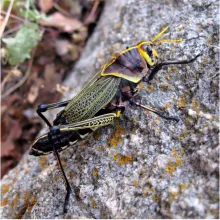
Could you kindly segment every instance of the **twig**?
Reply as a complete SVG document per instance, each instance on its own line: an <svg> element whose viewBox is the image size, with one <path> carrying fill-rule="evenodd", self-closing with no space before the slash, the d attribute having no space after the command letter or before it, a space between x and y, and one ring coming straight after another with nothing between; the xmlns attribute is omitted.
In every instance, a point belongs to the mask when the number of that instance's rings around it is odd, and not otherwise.
<svg viewBox="0 0 220 220"><path fill-rule="evenodd" d="M7 32L6 30L3 34L3 38L4 37L7 35L17 31L21 28L21 25L19 25L15 26L16 27L9 29Z"/></svg>
<svg viewBox="0 0 220 220"><path fill-rule="evenodd" d="M55 4L54 2L53 7L62 14L68 17L69 17L72 15L66 11L62 8L56 3Z"/></svg>
<svg viewBox="0 0 220 220"><path fill-rule="evenodd" d="M35 53L36 49L37 48L35 48L32 53L31 59L29 61L27 70L23 78L16 84L4 93L2 95L2 99L4 99L13 92L21 86L28 78L30 74L32 66Z"/></svg>
<svg viewBox="0 0 220 220"><path fill-rule="evenodd" d="M95 14L97 10L99 3L100 5L100 0L95 0L95 1L91 10L91 11L87 17L84 22L85 25L89 25L87 24L91 23L91 21Z"/></svg>
<svg viewBox="0 0 220 220"><path fill-rule="evenodd" d="M23 19L13 14L10 14L9 17L13 18L22 22L25 22L25 19ZM8 12L2 11L1 10L1 14L6 15L7 13Z"/></svg>
<svg viewBox="0 0 220 220"><path fill-rule="evenodd" d="M2 37L2 35L6 26L11 12L13 4L14 4L14 0L11 0L10 3L9 7L8 8L7 13L2 25L1 24L0 31L0 37Z"/></svg>

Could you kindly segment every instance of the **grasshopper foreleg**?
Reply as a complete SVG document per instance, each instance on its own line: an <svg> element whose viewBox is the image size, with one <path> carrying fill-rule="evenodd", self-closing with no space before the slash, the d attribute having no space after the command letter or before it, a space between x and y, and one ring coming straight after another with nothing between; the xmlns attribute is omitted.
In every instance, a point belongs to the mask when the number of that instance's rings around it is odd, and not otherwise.
<svg viewBox="0 0 220 220"><path fill-rule="evenodd" d="M174 65L181 64L188 64L193 62L202 54L199 54L194 57L194 58L186 60L170 60L162 62L156 65L151 72L148 78L143 81L145 81L150 82L154 77L157 72L161 70L163 66L174 64Z"/></svg>

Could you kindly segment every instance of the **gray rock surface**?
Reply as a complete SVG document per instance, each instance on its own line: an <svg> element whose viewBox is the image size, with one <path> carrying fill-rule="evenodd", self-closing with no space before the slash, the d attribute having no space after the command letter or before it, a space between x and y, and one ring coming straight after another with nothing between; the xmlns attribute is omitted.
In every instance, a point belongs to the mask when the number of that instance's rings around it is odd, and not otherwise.
<svg viewBox="0 0 220 220"><path fill-rule="evenodd" d="M155 115L135 107L127 108L124 115L113 125L100 129L81 143L68 149L60 154L68 177L72 187L79 191L79 200L72 193L67 214L63 215L63 206L66 190L53 155L42 157L36 157L25 155L19 165L1 180L2 200L1 214L2 218L151 218L219 218L219 179L218 118L219 114L218 99L219 68L218 64L219 50L218 42L219 18L219 2L215 0L146 1L142 0L110 0L105 3L105 8L98 25L93 35L89 40L81 58L64 85L70 85L73 89L66 97L71 98L81 89L85 82L109 60L112 54L138 42L151 39L165 26L169 25L169 30L163 39L171 39L184 38L184 42L176 44L164 43L157 48L161 60L190 58L202 52L202 55L194 64L165 67L157 75L151 85L144 83L139 98L144 104L165 109L170 114L180 118L179 123L169 122L159 118ZM49 117L54 119L54 112Z"/></svg>

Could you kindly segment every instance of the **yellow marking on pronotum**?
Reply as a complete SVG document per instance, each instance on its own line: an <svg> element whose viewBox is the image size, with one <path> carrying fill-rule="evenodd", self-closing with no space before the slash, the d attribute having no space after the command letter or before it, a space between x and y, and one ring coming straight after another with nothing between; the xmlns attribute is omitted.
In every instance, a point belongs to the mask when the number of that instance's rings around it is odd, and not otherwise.
<svg viewBox="0 0 220 220"><path fill-rule="evenodd" d="M101 74L101 76L118 76L116 77L127 79L127 80L132 82L137 83L141 80L141 77L134 77L128 76L120 73L114 72L116 73L108 73L110 74L102 73L105 71L102 71ZM105 70L105 69L106 68L102 69Z"/></svg>
<svg viewBox="0 0 220 220"><path fill-rule="evenodd" d="M144 56L144 58L150 66L152 66L156 63L152 62L152 60L147 53L147 52L142 49L141 46L138 45L138 49L139 51L142 56L143 58Z"/></svg>

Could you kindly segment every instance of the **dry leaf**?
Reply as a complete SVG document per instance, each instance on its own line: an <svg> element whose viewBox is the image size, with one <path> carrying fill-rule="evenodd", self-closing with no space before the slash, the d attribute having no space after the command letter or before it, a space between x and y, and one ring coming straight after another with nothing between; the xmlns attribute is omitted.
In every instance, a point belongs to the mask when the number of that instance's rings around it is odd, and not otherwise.
<svg viewBox="0 0 220 220"><path fill-rule="evenodd" d="M29 93L28 94L27 98L30 104L31 103L35 103L33 102L37 99L39 92L39 85L33 85L30 89Z"/></svg>
<svg viewBox="0 0 220 220"><path fill-rule="evenodd" d="M53 0L39 0L39 6L41 10L41 11L46 13L52 8L54 3Z"/></svg>
<svg viewBox="0 0 220 220"><path fill-rule="evenodd" d="M70 42L67 40L63 40L57 39L55 42L56 52L59 56L63 56L67 54L68 54L69 51L71 46Z"/></svg>
<svg viewBox="0 0 220 220"><path fill-rule="evenodd" d="M49 16L48 16L46 20L40 20L39 23L44 26L46 26L55 27L60 29L64 31L64 32L68 32L71 33L76 30L82 27L82 23L76 19L72 18L69 18L64 16L60 13L58 12L56 12Z"/></svg>

